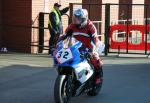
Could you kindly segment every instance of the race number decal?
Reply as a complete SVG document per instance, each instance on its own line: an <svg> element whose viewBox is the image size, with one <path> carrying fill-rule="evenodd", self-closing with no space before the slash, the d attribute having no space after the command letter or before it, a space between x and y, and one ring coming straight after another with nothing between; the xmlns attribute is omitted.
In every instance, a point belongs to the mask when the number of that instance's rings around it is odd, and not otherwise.
<svg viewBox="0 0 150 103"><path fill-rule="evenodd" d="M73 58L73 57L72 53L70 49L66 49L62 48L61 50L57 52L56 56L55 56L59 63L61 64L67 61L68 61Z"/></svg>

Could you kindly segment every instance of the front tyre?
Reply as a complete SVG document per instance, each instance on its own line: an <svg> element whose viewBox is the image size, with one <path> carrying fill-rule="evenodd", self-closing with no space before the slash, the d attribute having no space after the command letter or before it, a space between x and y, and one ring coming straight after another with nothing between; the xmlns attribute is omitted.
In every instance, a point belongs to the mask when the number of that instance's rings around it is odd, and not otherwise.
<svg viewBox="0 0 150 103"><path fill-rule="evenodd" d="M71 87L70 89L68 85L71 83L68 83L68 80L66 75L59 75L56 80L55 82L54 89L54 98L56 103L69 103L70 100L72 95L71 95L70 91L71 93Z"/></svg>

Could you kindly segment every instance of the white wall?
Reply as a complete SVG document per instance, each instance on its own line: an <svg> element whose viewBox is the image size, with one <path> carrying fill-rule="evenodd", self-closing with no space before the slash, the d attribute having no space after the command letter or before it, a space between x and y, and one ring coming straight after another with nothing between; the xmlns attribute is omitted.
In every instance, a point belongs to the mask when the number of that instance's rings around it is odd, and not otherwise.
<svg viewBox="0 0 150 103"><path fill-rule="evenodd" d="M114 6L116 5L110 7L110 22L113 20L118 20L118 18L119 6ZM103 6L102 9L102 33L106 32L104 31L105 23L104 25L105 21L105 6ZM119 4L119 0L102 0L102 2L103 4L108 3L115 3Z"/></svg>
<svg viewBox="0 0 150 103"><path fill-rule="evenodd" d="M137 23L143 25L144 21L143 19L144 17L144 6L133 6L132 9L132 19L134 20L135 18L135 23L139 22ZM133 0L133 4L144 4L144 0ZM136 21L136 19L137 19L137 20Z"/></svg>
<svg viewBox="0 0 150 103"><path fill-rule="evenodd" d="M61 8L69 6L69 3L82 3L82 0L32 0L32 21L36 22L31 26L38 26L38 18L39 12L43 12L50 13L51 9L52 10L54 3L58 2L59 3L63 6ZM39 45L37 44L38 42L38 29L32 29L32 42L35 42L34 45ZM49 37L50 37L49 31L50 30L46 29L44 31L44 39L45 37L44 41L45 39L44 45L47 45L48 46ZM68 20L67 16L63 16L62 18L64 30L67 28L68 24ZM46 28L48 25L48 15L44 15L45 16L45 20L44 22ZM35 47L33 47L32 50L32 52L36 53L38 49ZM43 52L48 52L46 51L45 51Z"/></svg>

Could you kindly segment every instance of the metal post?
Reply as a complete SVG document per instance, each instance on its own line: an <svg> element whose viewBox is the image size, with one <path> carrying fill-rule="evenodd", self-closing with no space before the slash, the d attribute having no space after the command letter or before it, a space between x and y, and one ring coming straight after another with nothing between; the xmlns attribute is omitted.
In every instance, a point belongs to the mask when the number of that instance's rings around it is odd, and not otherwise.
<svg viewBox="0 0 150 103"><path fill-rule="evenodd" d="M70 16L68 24L70 24L72 22L73 10L73 3L71 3L69 4L70 12Z"/></svg>
<svg viewBox="0 0 150 103"><path fill-rule="evenodd" d="M107 57L109 50L109 34L110 20L110 4L106 4L105 7L105 54Z"/></svg>
<svg viewBox="0 0 150 103"><path fill-rule="evenodd" d="M120 44L118 47L118 58L120 54Z"/></svg>
<svg viewBox="0 0 150 103"><path fill-rule="evenodd" d="M127 30L126 41L127 39L126 44L126 53L128 53L128 43L129 39L128 41L129 37L129 14L130 10L129 9L130 5L128 3L127 8L127 14L128 12L127 17Z"/></svg>
<svg viewBox="0 0 150 103"><path fill-rule="evenodd" d="M97 26L98 30L98 35L102 35L100 33L100 22L97 23L98 28Z"/></svg>
<svg viewBox="0 0 150 103"><path fill-rule="evenodd" d="M40 12L39 15L39 28L40 26L39 31L39 46L40 44L38 51L39 53L43 53L42 52L44 48L44 13ZM42 28L41 29L41 27L42 27Z"/></svg>
<svg viewBox="0 0 150 103"><path fill-rule="evenodd" d="M148 19L147 18L148 14L147 16L148 11L147 10L148 6L146 4L145 7L145 14L146 18L145 22L146 26L145 31L145 54L147 54L147 41L148 29L147 31Z"/></svg>
<svg viewBox="0 0 150 103"><path fill-rule="evenodd" d="M89 9L88 14L90 20L91 18L91 4L89 4Z"/></svg>

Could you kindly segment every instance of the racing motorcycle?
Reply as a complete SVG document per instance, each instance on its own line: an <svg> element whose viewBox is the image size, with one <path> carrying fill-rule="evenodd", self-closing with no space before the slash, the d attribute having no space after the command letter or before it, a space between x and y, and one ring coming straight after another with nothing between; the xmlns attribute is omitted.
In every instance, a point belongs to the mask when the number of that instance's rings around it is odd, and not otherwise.
<svg viewBox="0 0 150 103"><path fill-rule="evenodd" d="M102 86L103 80L103 72L101 68L100 73L101 82L99 84L95 84L95 73L93 65L89 63L90 57L87 48L82 49L82 44L80 41L74 40L76 39L72 37L71 40L67 40L72 42L70 43L65 43L65 41L60 41L57 45L57 47L53 54L54 60L55 65L57 65L57 69L58 75L56 81L55 79L54 92L54 98L56 103L68 103L70 102L72 97L80 96L81 94L85 93L89 96L97 96L100 91ZM67 46L64 45L68 44L67 45Z"/></svg>

